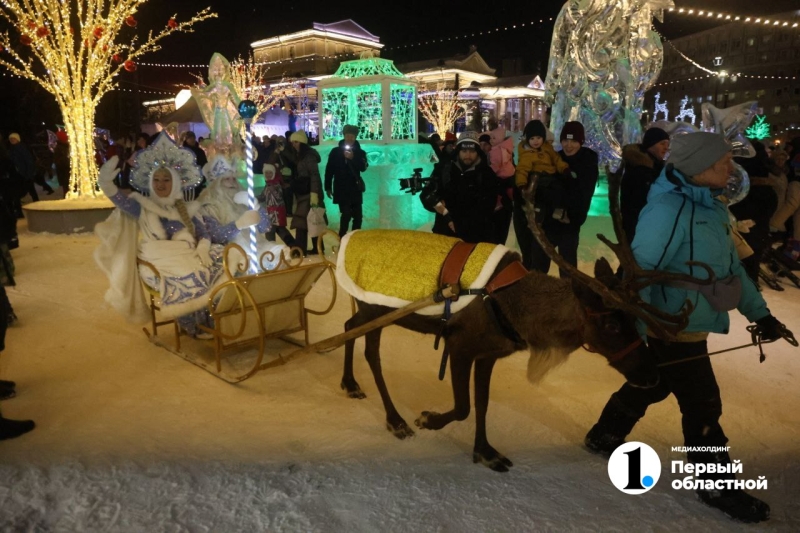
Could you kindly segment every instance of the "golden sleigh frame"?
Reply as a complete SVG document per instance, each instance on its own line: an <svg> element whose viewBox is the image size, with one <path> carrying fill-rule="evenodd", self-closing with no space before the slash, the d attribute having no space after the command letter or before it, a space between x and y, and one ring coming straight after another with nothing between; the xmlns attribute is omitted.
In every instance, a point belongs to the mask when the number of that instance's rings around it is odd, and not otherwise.
<svg viewBox="0 0 800 533"><path fill-rule="evenodd" d="M309 315L326 315L332 310L336 300L338 288L335 277L335 265L321 252L323 238L319 238L319 262L304 262L302 252L297 248L291 248L288 257L282 253L278 259L268 250L258 259L263 271L257 274L248 274L249 259L245 251L237 244L230 243L223 252L223 267L227 280L216 286L208 295L207 307L214 324L213 328L200 325L201 330L213 336L213 341L192 341L197 342L213 342L213 357L182 350L180 329L175 319L160 319L159 293L142 280L142 286L149 298L152 333L147 328L143 329L149 340L223 380L233 384L244 381L263 369L285 364L289 359L278 353L276 357L266 361L267 341L277 339L299 346L309 346ZM306 298L317 282L327 271L332 285L332 296L326 309L319 311L306 307ZM244 367L231 369L223 362L245 351L249 352ZM158 327L173 325L174 342L173 346L163 342L158 335ZM229 262L230 252L237 249L244 262L233 271ZM137 265L151 270L155 278L161 278L156 266L137 258ZM304 335L302 343L287 336L302 331ZM324 235L339 236L329 231ZM256 350L254 357L251 348L255 346Z"/></svg>

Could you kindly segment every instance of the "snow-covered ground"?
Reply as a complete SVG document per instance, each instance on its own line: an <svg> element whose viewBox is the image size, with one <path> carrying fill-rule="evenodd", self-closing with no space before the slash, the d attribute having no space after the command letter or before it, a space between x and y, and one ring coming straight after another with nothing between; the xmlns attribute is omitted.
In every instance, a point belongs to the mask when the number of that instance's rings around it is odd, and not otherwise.
<svg viewBox="0 0 800 533"><path fill-rule="evenodd" d="M652 407L631 436L652 446L662 459L662 478L654 489L641 496L626 496L609 482L606 461L585 451L581 442L611 393L621 385L623 379L598 356L579 351L538 387L525 381L526 355L519 354L498 362L494 373L488 422L489 441L516 464L509 473L499 474L471 462L474 416L436 432L419 430L415 438L400 442L384 429L384 411L365 360L357 355L355 373L368 399L351 401L339 388L343 350L301 357L282 367L266 370L240 385L230 385L149 342L140 328L126 323L102 302L107 282L91 258L97 239L91 234L61 236L28 234L22 225L21 247L14 252L18 286L7 291L20 321L8 331L6 350L0 357L0 377L18 382L18 397L1 403L5 417L35 419L37 430L18 439L0 442L0 531L482 531L711 531L750 530L700 503L691 491L672 490L669 461L683 458L669 447L682 445L679 410L673 398ZM772 505L772 519L758 529L800 532L800 352L783 342L766 346L767 361L760 365L754 348L713 357L723 396L723 426L730 439L731 455L743 462L745 479L767 476L769 489L757 493ZM383 372L398 410L410 423L425 409L445 410L453 403L449 380L437 381L440 354L433 351L433 338L391 327L383 335ZM773 313L800 334L796 288L779 293L764 289ZM350 306L342 297L331 315L312 318L312 341L340 332ZM736 316L732 335L711 337L713 350L747 342L744 319ZM600 229L609 232L606 219L594 219L585 227L583 260L602 250L592 235ZM314 289L310 303L323 302L329 291L327 279Z"/></svg>

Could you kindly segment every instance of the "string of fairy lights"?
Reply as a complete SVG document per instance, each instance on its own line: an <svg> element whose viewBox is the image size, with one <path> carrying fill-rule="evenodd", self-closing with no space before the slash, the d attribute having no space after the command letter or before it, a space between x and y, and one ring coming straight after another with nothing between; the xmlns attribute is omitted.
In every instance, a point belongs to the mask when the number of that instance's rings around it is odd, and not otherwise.
<svg viewBox="0 0 800 533"><path fill-rule="evenodd" d="M799 22L788 21L765 17L735 15L707 10L690 8L670 8L666 11L673 14L691 16L708 20L732 22L740 22L748 24L788 28L798 28Z"/></svg>
<svg viewBox="0 0 800 533"><path fill-rule="evenodd" d="M707 77L730 77L756 79L797 80L797 76L751 74L745 74L741 72L731 73L723 70L719 71L712 70L702 65L688 56L679 49L668 39L661 34L658 30L653 29L660 37L662 41L667 43L671 48L685 60L697 68L709 74ZM681 81L688 81L692 79L700 79L704 77L699 76L695 78L691 78ZM664 82L665 83L675 83L680 81Z"/></svg>

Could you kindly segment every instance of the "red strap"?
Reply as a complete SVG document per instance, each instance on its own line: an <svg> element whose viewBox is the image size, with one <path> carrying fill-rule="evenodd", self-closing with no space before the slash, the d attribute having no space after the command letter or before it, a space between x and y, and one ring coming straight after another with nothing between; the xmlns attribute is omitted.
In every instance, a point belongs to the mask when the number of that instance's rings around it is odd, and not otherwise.
<svg viewBox="0 0 800 533"><path fill-rule="evenodd" d="M486 285L486 291L489 295L498 290L506 287L515 283L525 276L528 272L527 270L520 261L514 261L507 266Z"/></svg>
<svg viewBox="0 0 800 533"><path fill-rule="evenodd" d="M459 241L453 247L448 254L441 268L439 279L440 288L446 285L455 285L459 283L464 268L469 257L478 244ZM453 302L458 300L458 294L452 298Z"/></svg>

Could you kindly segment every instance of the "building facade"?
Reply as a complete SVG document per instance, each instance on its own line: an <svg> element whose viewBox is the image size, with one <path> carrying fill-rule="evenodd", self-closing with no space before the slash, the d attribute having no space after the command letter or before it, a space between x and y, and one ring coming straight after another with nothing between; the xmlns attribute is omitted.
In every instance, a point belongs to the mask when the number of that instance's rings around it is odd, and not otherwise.
<svg viewBox="0 0 800 533"><path fill-rule="evenodd" d="M700 105L708 101L720 109L754 100L758 102L760 115L764 115L772 130L772 137L766 142L779 144L800 134L800 29L791 25L800 20L800 10L771 16L777 20L789 22L788 25L769 25L735 22L676 39L672 41L674 48L665 42L664 65L656 86L646 95L643 121L652 121L658 95L658 104L665 105L671 121L684 110L684 120L689 120L692 111L697 116L696 125L701 121ZM711 75L683 58L675 48L705 68L724 75ZM655 119L663 119L663 111Z"/></svg>

